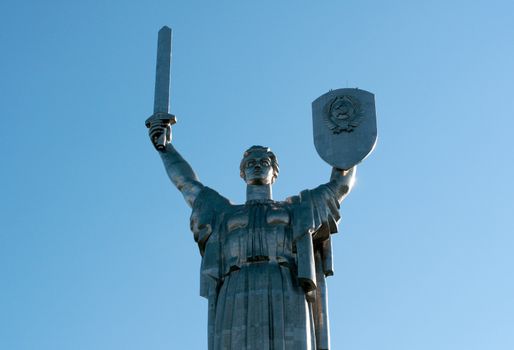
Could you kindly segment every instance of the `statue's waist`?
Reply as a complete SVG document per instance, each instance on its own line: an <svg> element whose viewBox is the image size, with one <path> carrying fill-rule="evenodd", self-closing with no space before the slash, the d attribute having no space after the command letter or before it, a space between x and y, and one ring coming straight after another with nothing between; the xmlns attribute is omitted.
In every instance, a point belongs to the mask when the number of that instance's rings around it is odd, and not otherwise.
<svg viewBox="0 0 514 350"><path fill-rule="evenodd" d="M296 263L294 257L287 257L279 256L275 257L269 256L250 256L252 257L240 258L236 261L228 262L225 275L227 275L234 271L240 270L242 268L249 265L258 264L275 264L286 267L292 269L296 269Z"/></svg>

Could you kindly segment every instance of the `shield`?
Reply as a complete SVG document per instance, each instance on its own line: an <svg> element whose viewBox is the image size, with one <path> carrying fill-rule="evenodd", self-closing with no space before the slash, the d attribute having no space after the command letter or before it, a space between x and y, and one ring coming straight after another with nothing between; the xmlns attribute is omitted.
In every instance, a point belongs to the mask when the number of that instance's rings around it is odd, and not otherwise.
<svg viewBox="0 0 514 350"><path fill-rule="evenodd" d="M315 147L321 158L332 166L341 169L349 169L359 163L371 153L376 143L377 137L377 131L374 95L367 91L354 88L346 88L329 91L312 102L313 119L313 130Z"/></svg>

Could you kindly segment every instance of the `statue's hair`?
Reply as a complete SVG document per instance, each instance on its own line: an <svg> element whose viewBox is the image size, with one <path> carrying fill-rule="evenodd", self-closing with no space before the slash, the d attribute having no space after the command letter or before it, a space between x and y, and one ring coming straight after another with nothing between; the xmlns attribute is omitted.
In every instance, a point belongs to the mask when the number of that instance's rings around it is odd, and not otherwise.
<svg viewBox="0 0 514 350"><path fill-rule="evenodd" d="M274 182L278 176L279 172L279 165L277 159L275 155L270 148L258 145L254 145L248 149L244 152L243 157L240 164L240 174L241 178L245 179L245 174L244 170L246 167L246 163L248 159L252 154L259 153L265 153L269 157L271 161L271 165L273 169L273 175L272 182Z"/></svg>

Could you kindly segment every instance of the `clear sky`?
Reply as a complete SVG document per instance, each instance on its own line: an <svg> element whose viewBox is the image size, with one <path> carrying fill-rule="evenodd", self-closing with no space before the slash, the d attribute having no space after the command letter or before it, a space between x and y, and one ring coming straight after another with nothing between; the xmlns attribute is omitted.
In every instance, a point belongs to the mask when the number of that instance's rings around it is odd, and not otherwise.
<svg viewBox="0 0 514 350"><path fill-rule="evenodd" d="M204 182L235 202L244 202L245 187L237 171L242 152L253 144L269 145L278 156L282 171L273 191L277 200L327 181L331 168L319 158L313 146L310 102L331 88L358 87L376 93L379 139L375 152L359 166L357 186L341 207L340 233L335 236L335 276L328 279L333 348L349 350L453 350L514 349L514 249L513 196L514 154L511 142L514 123L514 1L442 1L268 1L2 1L0 5L0 162L0 350L206 349L207 303L198 294L200 256L189 229L190 210L166 176L159 158L149 143L144 121L152 112L157 29L166 24L173 28L172 109L180 121L174 128L174 142Z"/></svg>

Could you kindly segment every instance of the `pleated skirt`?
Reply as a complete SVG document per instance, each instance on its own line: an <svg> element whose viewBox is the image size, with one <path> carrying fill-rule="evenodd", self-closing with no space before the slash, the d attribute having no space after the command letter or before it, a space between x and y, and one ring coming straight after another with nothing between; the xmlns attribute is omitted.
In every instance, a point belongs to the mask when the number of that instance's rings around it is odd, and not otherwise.
<svg viewBox="0 0 514 350"><path fill-rule="evenodd" d="M222 350L315 350L315 341L313 321L310 308L302 289L294 279L289 268L272 261L244 264L241 269L231 272L225 279L219 293L216 306L214 340L214 350Z"/></svg>

